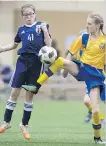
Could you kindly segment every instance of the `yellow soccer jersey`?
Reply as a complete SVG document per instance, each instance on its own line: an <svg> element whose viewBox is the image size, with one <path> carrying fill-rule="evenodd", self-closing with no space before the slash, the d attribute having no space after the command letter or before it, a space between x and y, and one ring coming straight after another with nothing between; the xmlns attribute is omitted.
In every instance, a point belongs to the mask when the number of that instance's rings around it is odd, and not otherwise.
<svg viewBox="0 0 106 146"><path fill-rule="evenodd" d="M96 40L88 40L88 42L85 50L82 44L82 36L79 36L73 43L70 47L69 50L70 53L74 55L75 54L82 48L83 49L83 53L80 59L83 63L93 66L99 69L104 69L104 62L105 50L106 36L101 34Z"/></svg>

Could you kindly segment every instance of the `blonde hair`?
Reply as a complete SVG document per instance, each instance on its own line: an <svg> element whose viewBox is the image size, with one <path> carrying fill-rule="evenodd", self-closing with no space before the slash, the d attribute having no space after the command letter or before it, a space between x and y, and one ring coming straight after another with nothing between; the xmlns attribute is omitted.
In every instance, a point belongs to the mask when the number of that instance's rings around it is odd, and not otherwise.
<svg viewBox="0 0 106 146"><path fill-rule="evenodd" d="M23 10L24 12L25 8L31 8L34 12L35 14L35 7L31 4L26 4L22 6L21 11L21 15L23 15Z"/></svg>
<svg viewBox="0 0 106 146"><path fill-rule="evenodd" d="M99 28L101 32L105 35L104 31L103 30L104 26L104 22L103 18L100 14L92 12L87 16L94 19L95 24L100 24L100 28Z"/></svg>

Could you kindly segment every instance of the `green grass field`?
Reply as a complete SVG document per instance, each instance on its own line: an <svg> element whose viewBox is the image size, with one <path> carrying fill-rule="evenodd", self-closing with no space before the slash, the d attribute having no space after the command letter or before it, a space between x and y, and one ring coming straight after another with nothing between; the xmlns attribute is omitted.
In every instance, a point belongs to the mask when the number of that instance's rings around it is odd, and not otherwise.
<svg viewBox="0 0 106 146"><path fill-rule="evenodd" d="M0 146L95 146L93 139L93 134L91 122L87 124L85 123L84 122L84 117L87 112L87 110L84 106L82 101L54 101L43 100L41 101L35 101L34 104L34 108L30 122L30 126L29 128L31 136L31 140L29 141L25 140L20 130L19 125L19 124L21 120L23 109L23 100L22 102L18 102L17 106L14 112L11 124L12 124L12 128L2 134L0 134ZM3 115L6 102L0 101L0 120L4 119L3 118Z"/></svg>

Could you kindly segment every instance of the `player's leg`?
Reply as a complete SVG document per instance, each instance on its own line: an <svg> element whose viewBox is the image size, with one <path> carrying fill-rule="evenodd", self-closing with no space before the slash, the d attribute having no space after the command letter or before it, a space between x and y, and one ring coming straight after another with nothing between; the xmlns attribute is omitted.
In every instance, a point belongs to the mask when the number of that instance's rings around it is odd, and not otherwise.
<svg viewBox="0 0 106 146"><path fill-rule="evenodd" d="M86 93L84 97L84 103L88 110L88 112L84 120L85 122L89 122L91 120L92 116L92 106L90 98L88 94L88 91L86 91ZM103 113L100 112L101 125L102 124L103 126L104 121L104 117Z"/></svg>
<svg viewBox="0 0 106 146"><path fill-rule="evenodd" d="M10 81L10 86L11 84L12 89L11 93L5 108L4 119L3 123L1 123L0 128L0 133L4 132L4 131L10 127L10 123L12 116L12 114L16 106L18 96L19 96L22 84L26 83L25 82L25 72L22 71L24 70L21 70L23 66L23 63L21 68L21 64L20 59L18 59L15 72L12 77Z"/></svg>
<svg viewBox="0 0 106 146"><path fill-rule="evenodd" d="M4 119L5 120L1 123L0 128L0 133L3 133L6 129L10 128L10 123L12 116L12 114L16 106L17 100L18 97L20 92L20 87L19 89L17 88L12 88L12 90L9 98L5 108Z"/></svg>
<svg viewBox="0 0 106 146"><path fill-rule="evenodd" d="M92 116L92 107L89 95L88 94L87 92L84 97L84 105L87 107L88 111L88 112L84 120L85 122L89 122L91 120Z"/></svg>
<svg viewBox="0 0 106 146"><path fill-rule="evenodd" d="M33 108L33 93L32 93L28 91L26 91L26 101L24 103L24 109L23 113L22 122L20 123L20 127L22 131L24 137L28 140L30 139L30 135L28 130L28 126L31 115Z"/></svg>
<svg viewBox="0 0 106 146"><path fill-rule="evenodd" d="M24 109L23 114L22 121L20 125L20 126L22 130L22 132L25 138L28 140L30 139L30 135L28 131L28 127L29 121L31 117L31 115L33 108L33 93L29 91L26 91L26 101L24 103ZM36 82L40 75L41 70L43 70L43 66L39 60L37 59L35 60L34 60L32 65L28 70L27 74L27 78L26 85L34 85L35 87L36 83Z"/></svg>
<svg viewBox="0 0 106 146"><path fill-rule="evenodd" d="M59 57L48 69L48 70L43 73L39 78L37 81L37 82L36 86L28 86L24 85L21 87L25 88L25 89L33 92L37 91L37 88L38 90L41 86L42 85L47 81L49 77L50 77L60 69L62 68L68 70L68 71L71 75L76 76L78 73L79 69L77 65L73 62L68 60L61 57Z"/></svg>
<svg viewBox="0 0 106 146"><path fill-rule="evenodd" d="M91 89L90 92L90 97L92 105L92 124L94 131L94 140L95 142L100 144L104 144L105 142L101 140L101 124L100 113L99 102L100 92L100 88L99 87L95 87Z"/></svg>
<svg viewBox="0 0 106 146"><path fill-rule="evenodd" d="M12 114L16 106L18 96L19 96L22 84L26 83L25 82L25 72L21 73L18 73L16 69L14 76L11 80L10 82L12 89L11 93L5 108L4 119L3 123L1 123L0 128L0 133L4 132L9 127L12 116Z"/></svg>

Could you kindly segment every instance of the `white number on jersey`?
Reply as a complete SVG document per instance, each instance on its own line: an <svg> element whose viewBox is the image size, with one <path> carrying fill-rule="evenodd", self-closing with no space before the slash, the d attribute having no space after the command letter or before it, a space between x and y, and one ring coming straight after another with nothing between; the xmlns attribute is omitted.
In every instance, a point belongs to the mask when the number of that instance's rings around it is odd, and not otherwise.
<svg viewBox="0 0 106 146"><path fill-rule="evenodd" d="M33 34L29 34L28 36L28 40L31 41L35 40L34 39L34 35Z"/></svg>

